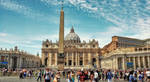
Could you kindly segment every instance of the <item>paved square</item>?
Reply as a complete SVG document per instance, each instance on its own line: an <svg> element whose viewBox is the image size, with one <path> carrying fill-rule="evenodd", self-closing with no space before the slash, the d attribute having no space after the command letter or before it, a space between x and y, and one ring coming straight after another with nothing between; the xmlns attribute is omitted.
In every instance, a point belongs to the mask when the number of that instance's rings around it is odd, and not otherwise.
<svg viewBox="0 0 150 82"><path fill-rule="evenodd" d="M24 79L20 79L17 77L0 77L0 82L37 82L36 79L37 78L30 78L32 79L28 78ZM128 81L118 80L116 81L112 81L115 82L126 82ZM67 82L67 80L65 79L61 79L61 82ZM98 81L101 82L108 82L106 81ZM44 82L44 80L41 81ZM78 80L74 81L77 82L77 81ZM39 80L39 82L40 82L40 81ZM89 81L88 80L88 82L89 82Z"/></svg>

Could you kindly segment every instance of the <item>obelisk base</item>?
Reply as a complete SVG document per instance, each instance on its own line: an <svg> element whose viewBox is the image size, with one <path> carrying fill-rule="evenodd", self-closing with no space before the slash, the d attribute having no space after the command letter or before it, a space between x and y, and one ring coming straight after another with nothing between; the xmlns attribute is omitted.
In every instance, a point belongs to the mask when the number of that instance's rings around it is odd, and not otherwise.
<svg viewBox="0 0 150 82"><path fill-rule="evenodd" d="M64 69L64 60L65 56L64 53L59 53L58 58L58 70L63 71Z"/></svg>

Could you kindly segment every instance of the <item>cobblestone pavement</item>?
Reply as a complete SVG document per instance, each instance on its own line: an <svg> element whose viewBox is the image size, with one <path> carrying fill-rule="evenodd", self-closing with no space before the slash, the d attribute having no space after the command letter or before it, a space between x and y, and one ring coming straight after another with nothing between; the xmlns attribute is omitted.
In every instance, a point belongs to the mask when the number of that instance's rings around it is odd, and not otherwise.
<svg viewBox="0 0 150 82"><path fill-rule="evenodd" d="M37 82L36 79L37 78L32 78L20 79L17 77L0 77L0 82ZM119 80L117 80L115 81L112 82L126 82L128 81ZM68 82L64 79L61 79L61 82ZM101 82L108 82L106 81L98 81ZM77 81L78 80L74 81L77 82ZM42 82L44 82L43 80ZM40 82L40 81L39 80L39 82ZM51 80L51 82L52 82L52 81Z"/></svg>

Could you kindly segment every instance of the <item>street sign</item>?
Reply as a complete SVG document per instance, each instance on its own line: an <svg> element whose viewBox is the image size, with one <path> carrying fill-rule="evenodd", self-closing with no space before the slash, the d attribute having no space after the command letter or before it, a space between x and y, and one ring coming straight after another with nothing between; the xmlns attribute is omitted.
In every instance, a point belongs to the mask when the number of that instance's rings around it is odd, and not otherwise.
<svg viewBox="0 0 150 82"><path fill-rule="evenodd" d="M8 64L8 62L0 62L0 64Z"/></svg>
<svg viewBox="0 0 150 82"><path fill-rule="evenodd" d="M127 68L133 68L133 62L127 62Z"/></svg>

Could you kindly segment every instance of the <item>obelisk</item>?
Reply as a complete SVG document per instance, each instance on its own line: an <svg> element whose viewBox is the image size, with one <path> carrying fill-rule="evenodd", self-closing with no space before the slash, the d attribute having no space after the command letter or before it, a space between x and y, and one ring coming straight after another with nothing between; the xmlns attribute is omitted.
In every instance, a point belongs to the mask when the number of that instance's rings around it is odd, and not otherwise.
<svg viewBox="0 0 150 82"><path fill-rule="evenodd" d="M62 6L60 14L60 21L59 34L59 53L64 53L64 15L63 6Z"/></svg>
<svg viewBox="0 0 150 82"><path fill-rule="evenodd" d="M59 46L58 50L59 54L58 53L58 69L62 70L61 69L61 68L59 68L60 67L62 67L63 64L64 66L64 16L63 5L63 1L62 4L60 15L60 21L59 34Z"/></svg>

